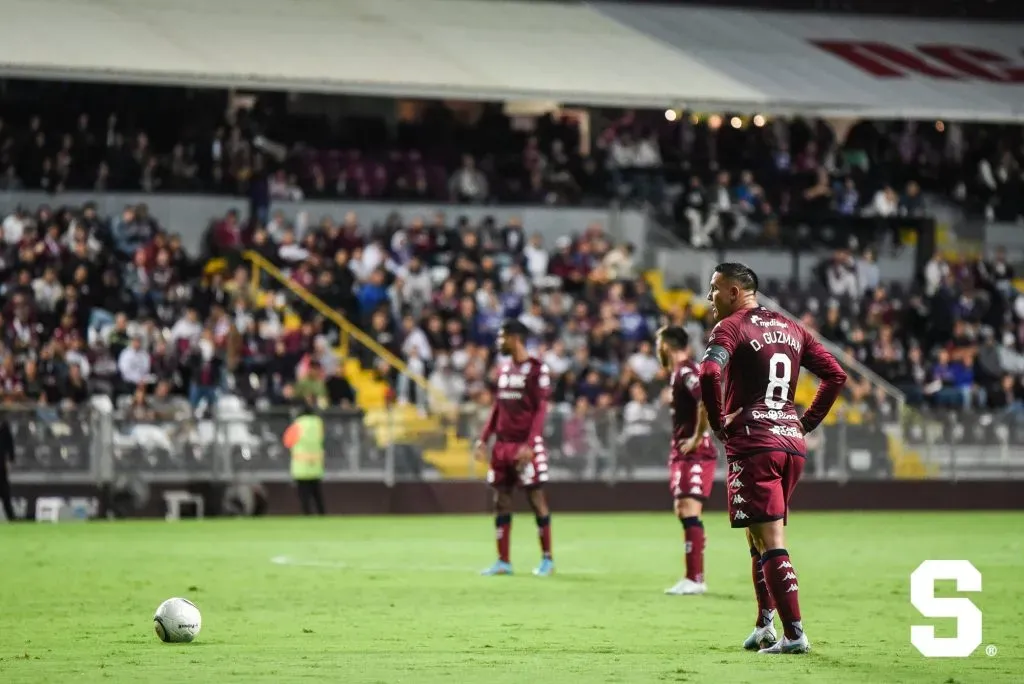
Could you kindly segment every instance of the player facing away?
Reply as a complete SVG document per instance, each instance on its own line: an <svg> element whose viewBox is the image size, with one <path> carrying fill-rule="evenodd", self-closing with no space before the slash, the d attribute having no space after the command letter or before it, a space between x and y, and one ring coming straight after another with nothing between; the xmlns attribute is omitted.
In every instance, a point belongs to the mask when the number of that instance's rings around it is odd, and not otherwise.
<svg viewBox="0 0 1024 684"><path fill-rule="evenodd" d="M513 490L518 486L525 490L536 520L542 555L541 563L533 572L538 576L550 576L554 571L551 547L551 524L550 513L542 485L548 480L548 466L543 434L550 383L549 367L526 352L526 339L529 333L525 325L514 319L502 324L497 340L499 352L507 358L500 363L495 403L475 449L478 460L486 459L488 442L493 435L496 439L490 455L490 465L487 478L494 491L495 522L498 558L494 565L482 572L486 575L512 575L512 567L509 556Z"/></svg>
<svg viewBox="0 0 1024 684"><path fill-rule="evenodd" d="M784 532L790 498L803 470L806 449L803 436L816 428L830 411L848 377L830 353L800 325L757 304L758 278L747 265L725 262L715 268L708 295L716 319L700 369L701 391L711 429L725 445L728 466L727 483L728 508L732 528L745 528L752 561L752 576L758 608L754 632L744 641L744 648L770 654L806 653L810 648L800 613L797 572L785 546ZM792 399L802 365L822 380L812 402L801 419L796 412ZM779 640L773 624L777 610L785 633Z"/></svg>
<svg viewBox="0 0 1024 684"><path fill-rule="evenodd" d="M674 501L674 510L682 525L685 547L685 576L664 593L672 595L695 595L705 593L707 589L704 578L705 531L701 517L703 505L711 493L715 469L716 449L712 443L705 410L700 399L699 369L691 357L689 336L683 327L669 326L657 331L657 351L662 364L670 374L672 437L669 459L670 488Z"/></svg>

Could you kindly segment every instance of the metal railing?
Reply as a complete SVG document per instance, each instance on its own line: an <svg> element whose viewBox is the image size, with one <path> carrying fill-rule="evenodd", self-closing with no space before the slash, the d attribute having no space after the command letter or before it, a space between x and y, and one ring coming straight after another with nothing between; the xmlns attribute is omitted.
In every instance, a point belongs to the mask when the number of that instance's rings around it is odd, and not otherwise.
<svg viewBox="0 0 1024 684"><path fill-rule="evenodd" d="M406 377L424 391L431 400L430 405L440 411L447 413L455 409L444 395L429 383L426 378L411 371L406 364L342 315L306 289L287 276L260 254L253 251L247 251L242 255L250 263L252 270L250 284L254 294L259 291L264 272L278 284L339 328L341 337L339 346L343 356L350 355L350 345L352 340L364 347L400 374Z"/></svg>
<svg viewBox="0 0 1024 684"><path fill-rule="evenodd" d="M297 410L286 408L223 410L206 419L194 419L189 411L160 420L135 418L129 413L87 407L63 411L31 407L0 411L12 427L17 451L11 479L16 484L101 484L129 480L148 482L216 481L229 483L284 482L289 480L289 458L280 438ZM901 421L870 418L855 424L843 418L809 435L806 478L827 480L915 478L950 479L1024 479L1024 408L1010 412L955 412L915 413ZM586 410L556 404L544 429L551 476L554 481L594 481L665 480L670 422L666 408L652 405L643 420L625 423L621 409ZM433 465L430 447L398 423L367 427L360 411L323 411L326 431L326 480L393 482L442 479L443 474ZM465 406L459 410L458 433L471 441L478 433L487 407ZM889 433L894 429L902 435L899 448ZM719 478L724 477L724 459L719 459Z"/></svg>

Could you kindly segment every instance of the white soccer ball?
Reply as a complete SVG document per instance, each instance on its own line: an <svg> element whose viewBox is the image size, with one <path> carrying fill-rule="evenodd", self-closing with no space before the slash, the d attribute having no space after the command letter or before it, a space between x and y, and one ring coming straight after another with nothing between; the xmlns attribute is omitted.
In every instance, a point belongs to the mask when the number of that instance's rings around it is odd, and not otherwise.
<svg viewBox="0 0 1024 684"><path fill-rule="evenodd" d="M199 609L189 600L182 598L170 598L162 603L156 610L154 617L154 629L157 635L162 641L170 643L185 643L193 641L200 631L201 627L201 615Z"/></svg>

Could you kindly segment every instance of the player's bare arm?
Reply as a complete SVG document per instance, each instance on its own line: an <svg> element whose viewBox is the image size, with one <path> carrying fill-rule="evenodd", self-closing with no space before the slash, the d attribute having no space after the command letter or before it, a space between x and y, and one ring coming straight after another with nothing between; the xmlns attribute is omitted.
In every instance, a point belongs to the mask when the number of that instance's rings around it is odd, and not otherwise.
<svg viewBox="0 0 1024 684"><path fill-rule="evenodd" d="M704 434L709 430L709 425L706 408L701 402L697 408L697 413L696 428L694 434L688 439L677 445L677 447L682 454L688 454L694 452L700 445L703 439Z"/></svg>
<svg viewBox="0 0 1024 684"><path fill-rule="evenodd" d="M490 414L479 439L474 443L474 454L476 459L480 461L487 461L489 456L488 451L488 443L495 430L497 423L499 407L497 401L492 407Z"/></svg>

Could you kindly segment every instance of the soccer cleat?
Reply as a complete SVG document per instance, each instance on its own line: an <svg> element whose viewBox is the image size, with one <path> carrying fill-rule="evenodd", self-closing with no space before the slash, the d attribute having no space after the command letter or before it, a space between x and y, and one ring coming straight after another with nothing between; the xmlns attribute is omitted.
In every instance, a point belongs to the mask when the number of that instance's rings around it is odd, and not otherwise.
<svg viewBox="0 0 1024 684"><path fill-rule="evenodd" d="M554 574L555 567L552 558L543 558L537 568L533 570L533 575L540 577L547 577Z"/></svg>
<svg viewBox="0 0 1024 684"><path fill-rule="evenodd" d="M487 576L508 575L513 575L513 570L511 564L508 562L498 560L491 567L486 569L481 572L481 575Z"/></svg>
<svg viewBox="0 0 1024 684"><path fill-rule="evenodd" d="M762 627L757 627L747 638L743 644L743 648L747 650L758 650L763 652L763 650L772 647L778 643L777 635L774 624L770 623Z"/></svg>
<svg viewBox="0 0 1024 684"><path fill-rule="evenodd" d="M784 636L773 645L767 648L763 648L758 652L761 654L802 654L806 653L810 650L811 645L806 635L802 633L797 639L789 639Z"/></svg>
<svg viewBox="0 0 1024 684"><path fill-rule="evenodd" d="M664 591L666 595L698 595L706 593L707 587L705 583L701 582L696 582L687 578L683 578L672 587Z"/></svg>

